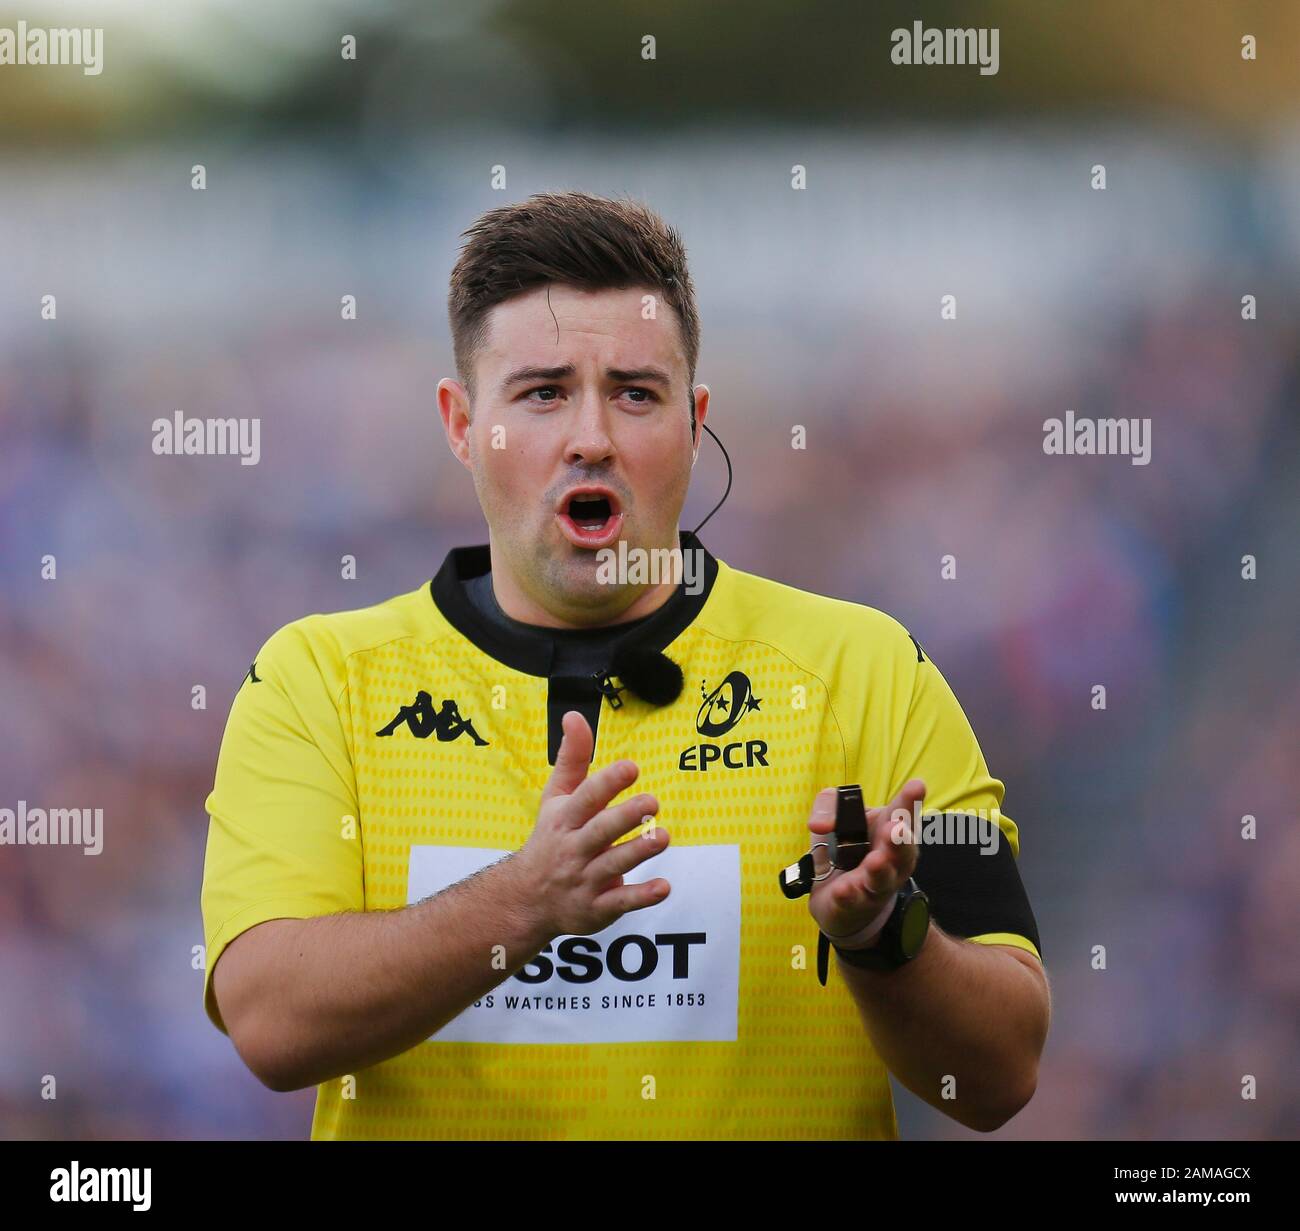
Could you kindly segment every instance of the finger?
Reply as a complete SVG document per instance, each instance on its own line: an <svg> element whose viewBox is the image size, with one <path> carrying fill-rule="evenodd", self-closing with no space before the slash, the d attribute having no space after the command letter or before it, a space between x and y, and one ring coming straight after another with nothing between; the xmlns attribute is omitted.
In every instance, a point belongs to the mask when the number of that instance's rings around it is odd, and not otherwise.
<svg viewBox="0 0 1300 1231"><path fill-rule="evenodd" d="M628 800L608 808L589 819L582 828L579 849L583 854L593 858L608 848L620 838L639 826L647 826L642 837L652 838L655 827L653 821L659 810L659 802L655 796L648 794L640 794Z"/></svg>
<svg viewBox="0 0 1300 1231"><path fill-rule="evenodd" d="M910 813L914 802L919 802L923 800L927 792L925 781L913 777L903 784L890 807L902 807Z"/></svg>
<svg viewBox="0 0 1300 1231"><path fill-rule="evenodd" d="M866 870L888 867L898 869L914 866L916 847L913 837L913 827L910 821L905 819L901 811L894 821L889 820L888 810L881 807L869 811L871 842L867 855L856 870L862 873L861 880L864 885L868 883Z"/></svg>
<svg viewBox="0 0 1300 1231"><path fill-rule="evenodd" d="M572 794L587 776L594 747L594 738L587 720L578 710L565 711L561 719L562 737L555 764L542 793L542 801L558 796Z"/></svg>
<svg viewBox="0 0 1300 1231"><path fill-rule="evenodd" d="M628 912L653 906L664 900L671 891L670 883L661 877L650 881L623 886L606 892L597 897L593 904L597 910L614 920Z"/></svg>
<svg viewBox="0 0 1300 1231"><path fill-rule="evenodd" d="M915 847L910 845L895 847L891 845L888 849L872 851L853 874L852 886L862 892L864 903L868 901L879 903L890 897L905 884L910 875L909 858L914 858Z"/></svg>
<svg viewBox="0 0 1300 1231"><path fill-rule="evenodd" d="M871 834L871 848L872 852L913 844L914 819L918 811L918 806L926 794L926 785L921 779L911 779L905 782L887 808L871 809L868 820Z"/></svg>
<svg viewBox="0 0 1300 1231"><path fill-rule="evenodd" d="M834 830L837 806L837 792L835 787L827 787L820 790L815 798L809 822L809 829L814 835L826 835Z"/></svg>
<svg viewBox="0 0 1300 1231"><path fill-rule="evenodd" d="M625 759L612 763L589 775L574 790L567 799L565 812L568 823L575 828L583 826L592 818L607 808L611 801L629 787L639 775L639 769L635 762Z"/></svg>
<svg viewBox="0 0 1300 1231"><path fill-rule="evenodd" d="M882 889L869 886L869 872L865 863L831 883L829 891L830 901L835 910L858 921L860 926L865 926L885 904L893 894L893 890L886 883Z"/></svg>
<svg viewBox="0 0 1300 1231"><path fill-rule="evenodd" d="M649 859L661 853L669 844L670 839L667 829L656 827L643 838L634 838L618 843L591 861L588 870L602 883L615 875L622 876Z"/></svg>
<svg viewBox="0 0 1300 1231"><path fill-rule="evenodd" d="M829 852L825 845L819 845L819 841L834 830L837 811L838 796L835 787L828 787L819 791L815 799L811 816L809 820L810 840L810 850L813 857L814 876L822 876L830 870Z"/></svg>

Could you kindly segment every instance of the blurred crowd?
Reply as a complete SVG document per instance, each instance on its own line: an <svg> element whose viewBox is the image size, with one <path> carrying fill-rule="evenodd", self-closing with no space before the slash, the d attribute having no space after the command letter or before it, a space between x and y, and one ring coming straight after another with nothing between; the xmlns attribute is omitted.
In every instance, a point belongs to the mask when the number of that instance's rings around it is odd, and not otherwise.
<svg viewBox="0 0 1300 1231"><path fill-rule="evenodd" d="M732 566L889 611L916 635L960 697L1022 834L1022 873L1037 915L1056 1006L1037 1098L1002 1134L1021 1137L1248 1138L1300 1135L1300 873L1296 529L1300 522L1300 298L1266 252L1245 272L1268 312L1241 320L1242 269L1224 255L1180 263L1174 282L1087 287L1056 273L1063 307L1050 326L1005 315L981 326L976 276L952 330L933 322L891 319L888 295L853 288L868 272L822 266L780 272L767 300L747 312L719 281L740 257L714 238L694 261L705 335L699 376L714 392L711 419L736 468L733 494L700 537ZM438 285L424 288L423 312L383 307L410 274L396 265L369 273L367 309L350 329L323 311L253 293L238 319L114 337L79 325L71 298L56 329L8 328L0 370L0 803L104 808L105 850L0 848L0 1137L306 1136L312 1092L275 1096L261 1088L201 1012L199 888L207 823L203 807L229 702L260 644L277 627L306 613L364 606L427 582L450 546L487 540L469 478L447 450L432 398L435 380L452 372ZM262 462L154 456L150 423L180 408L192 416L260 415ZM1065 413L1150 418L1153 461L1044 455L1043 422ZM692 529L723 493L726 466L706 441L681 525ZM970 1135L899 1090L900 1120L908 1137ZM296 220L306 247L332 216L326 201ZM437 235L451 236L491 201L440 214ZM413 225L393 250L430 244ZM357 580L340 577L342 555L357 557ZM791 449L792 425L806 426L807 449ZM1055 283L1039 269L1039 313ZM786 284L799 311L780 310Z"/></svg>

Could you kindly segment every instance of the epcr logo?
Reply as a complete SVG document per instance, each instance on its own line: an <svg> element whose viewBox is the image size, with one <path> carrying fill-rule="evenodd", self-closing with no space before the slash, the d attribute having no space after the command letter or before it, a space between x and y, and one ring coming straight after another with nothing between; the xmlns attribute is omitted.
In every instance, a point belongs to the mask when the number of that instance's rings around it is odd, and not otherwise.
<svg viewBox="0 0 1300 1231"><path fill-rule="evenodd" d="M759 707L760 701L753 697L750 681L743 672L736 670L729 673L719 686L705 697L696 718L697 731L702 735L710 737L721 737L734 728L744 714Z"/></svg>

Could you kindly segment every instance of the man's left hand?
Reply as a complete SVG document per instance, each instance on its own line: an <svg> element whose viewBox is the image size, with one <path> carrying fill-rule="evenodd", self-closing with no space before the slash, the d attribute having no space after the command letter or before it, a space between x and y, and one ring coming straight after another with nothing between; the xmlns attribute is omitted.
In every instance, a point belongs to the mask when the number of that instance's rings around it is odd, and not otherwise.
<svg viewBox="0 0 1300 1231"><path fill-rule="evenodd" d="M808 907L821 930L832 938L849 937L869 927L883 911L892 909L896 892L905 886L917 866L919 846L913 841L914 805L925 798L926 786L922 780L912 779L905 783L888 807L867 808L869 851L860 864L850 871L835 869L824 879L814 883ZM809 824L813 844L824 840L835 828L837 793L833 787L818 792ZM827 848L813 849L815 875L822 875L830 866Z"/></svg>

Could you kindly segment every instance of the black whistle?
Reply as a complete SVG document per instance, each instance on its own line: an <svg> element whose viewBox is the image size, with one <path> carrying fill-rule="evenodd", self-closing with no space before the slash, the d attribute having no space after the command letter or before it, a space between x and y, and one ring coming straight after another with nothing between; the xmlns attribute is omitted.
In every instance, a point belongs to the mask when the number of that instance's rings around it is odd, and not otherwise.
<svg viewBox="0 0 1300 1231"><path fill-rule="evenodd" d="M835 829L825 839L831 865L843 871L851 870L860 864L870 850L866 811L860 785L837 787L837 799ZM786 867L779 873L779 883L786 898L797 899L811 892L814 883L815 867L811 851L801 857L798 863Z"/></svg>
<svg viewBox="0 0 1300 1231"><path fill-rule="evenodd" d="M835 830L827 837L829 860L836 869L847 871L854 869L863 861L870 849L866 812L860 785L837 787L837 805Z"/></svg>

